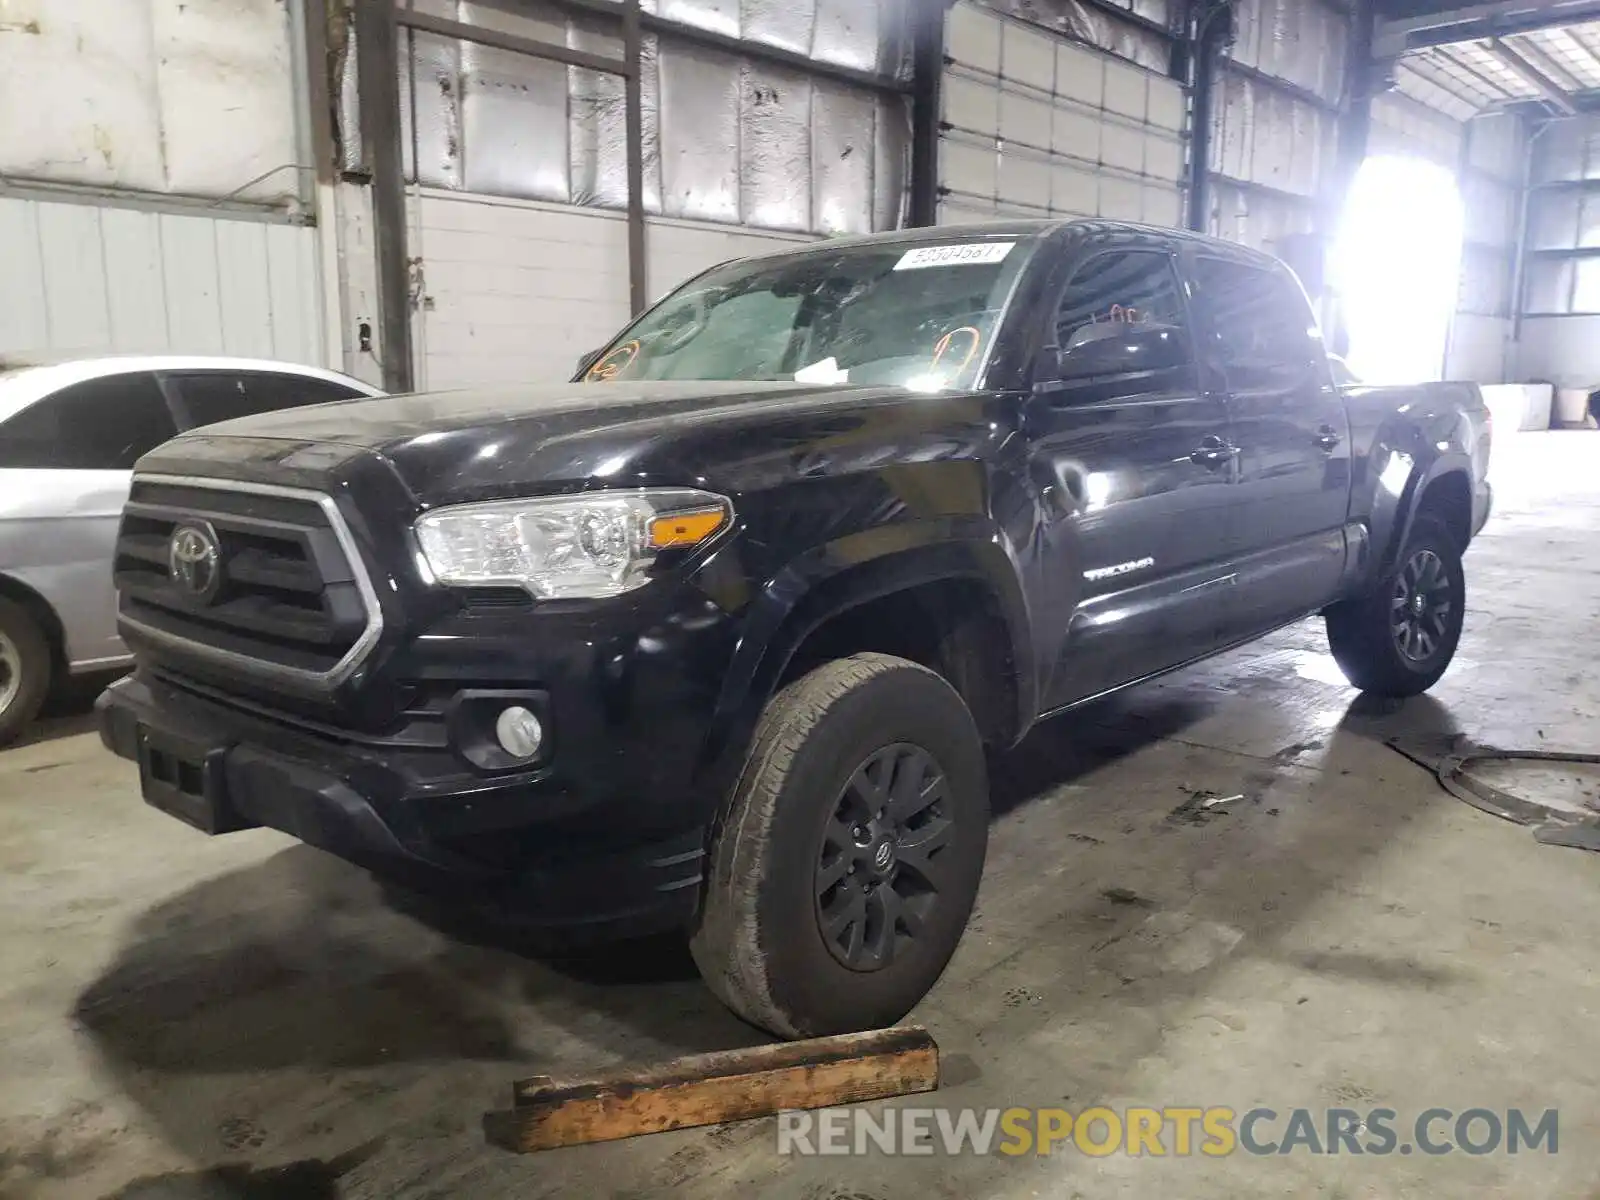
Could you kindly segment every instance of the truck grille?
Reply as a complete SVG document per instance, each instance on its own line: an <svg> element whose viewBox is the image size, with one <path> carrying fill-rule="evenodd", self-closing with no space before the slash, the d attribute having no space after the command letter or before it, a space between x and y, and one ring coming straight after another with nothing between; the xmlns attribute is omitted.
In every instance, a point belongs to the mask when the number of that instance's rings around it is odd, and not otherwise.
<svg viewBox="0 0 1600 1200"><path fill-rule="evenodd" d="M292 683L331 687L357 666L382 630L377 601L342 518L329 498L313 492L255 484L145 476L135 478L119 531L113 568L122 624L133 640L148 640L174 652Z"/></svg>

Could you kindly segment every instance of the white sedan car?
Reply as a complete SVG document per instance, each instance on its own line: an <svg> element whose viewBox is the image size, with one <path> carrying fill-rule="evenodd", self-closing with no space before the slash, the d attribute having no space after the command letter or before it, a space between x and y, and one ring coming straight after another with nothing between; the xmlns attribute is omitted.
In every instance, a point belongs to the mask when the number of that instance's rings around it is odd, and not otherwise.
<svg viewBox="0 0 1600 1200"><path fill-rule="evenodd" d="M210 357L134 356L22 361L0 355L0 746L15 738L36 714L57 675L112 668L127 662L127 653L117 634L111 570L113 547L134 461L183 430L259 412L382 394L365 383L331 371L271 361Z"/></svg>

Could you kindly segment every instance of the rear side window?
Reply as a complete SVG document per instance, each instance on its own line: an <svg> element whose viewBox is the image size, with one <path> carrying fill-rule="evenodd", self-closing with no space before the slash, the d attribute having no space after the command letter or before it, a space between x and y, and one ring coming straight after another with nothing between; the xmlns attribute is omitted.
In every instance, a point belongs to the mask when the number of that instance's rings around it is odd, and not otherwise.
<svg viewBox="0 0 1600 1200"><path fill-rule="evenodd" d="M140 456L177 434L176 428L154 374L141 372L98 378L61 389L0 424L0 467L93 470L129 470Z"/></svg>
<svg viewBox="0 0 1600 1200"><path fill-rule="evenodd" d="M261 413L357 397L365 394L346 386L324 380L294 375L262 372L218 372L181 373L170 377L177 387L191 428Z"/></svg>
<svg viewBox="0 0 1600 1200"><path fill-rule="evenodd" d="M1064 350L1073 345L1074 335L1081 341L1091 326L1120 323L1146 323L1186 327L1186 315L1177 279L1168 253L1151 249L1107 252L1091 259L1078 269L1064 291L1055 318L1056 345Z"/></svg>
<svg viewBox="0 0 1600 1200"><path fill-rule="evenodd" d="M1286 274L1213 258L1201 258L1197 265L1197 283L1201 299L1209 316L1218 353L1232 387L1249 389L1298 386L1316 369L1321 350L1306 300L1296 284Z"/></svg>

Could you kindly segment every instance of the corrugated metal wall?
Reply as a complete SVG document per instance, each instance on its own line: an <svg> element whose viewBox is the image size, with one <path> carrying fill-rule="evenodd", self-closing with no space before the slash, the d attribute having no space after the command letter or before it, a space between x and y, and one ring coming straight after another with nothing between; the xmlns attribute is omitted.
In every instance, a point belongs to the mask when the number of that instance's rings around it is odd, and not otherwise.
<svg viewBox="0 0 1600 1200"><path fill-rule="evenodd" d="M420 304L412 325L415 374L419 388L569 377L578 354L608 340L629 318L626 231L618 212L627 204L623 87L621 78L403 28L398 66L405 175L411 184L410 243ZM897 228L903 220L910 133L907 100L870 87L693 44L663 25L644 38L641 80L648 282L653 297L714 263L824 235ZM790 0L784 4L731 0L658 0L643 7L658 19L806 56L816 63L893 77L909 71L908 0ZM622 54L617 23L530 1L512 11L476 0L416 0L415 8L432 15L616 58ZM346 167L362 163L354 47L344 56L338 137Z"/></svg>
<svg viewBox="0 0 1600 1200"><path fill-rule="evenodd" d="M652 214L793 232L858 233L897 227L903 211L910 114L904 98L699 46L665 32L645 36L642 57L645 209ZM627 204L623 82L621 78L413 30L402 30L400 67L402 135L407 179L431 187L487 195L620 209ZM782 5L716 0L661 0L645 7L668 21L805 55L817 62L893 76L908 71L908 0L790 0ZM514 13L476 0L416 0L415 9L427 14L620 59L621 45L616 22L574 14L531 0ZM345 58L341 92L341 144L346 167L361 165L354 49Z"/></svg>
<svg viewBox="0 0 1600 1200"><path fill-rule="evenodd" d="M946 70L941 84L944 128L940 149L941 224L1000 216L1102 216L1165 225L1182 224L1186 97L1179 83L1120 56L1072 41L1061 33L971 0L962 0L951 9L946 24Z"/></svg>
<svg viewBox="0 0 1600 1200"><path fill-rule="evenodd" d="M1271 251L1288 235L1331 231L1340 181L1336 178L1337 124L1351 42L1351 18L1342 8L1325 0L1235 0L1235 41L1224 60L1213 103L1209 163L1212 181L1207 227L1214 234Z"/></svg>
<svg viewBox="0 0 1600 1200"><path fill-rule="evenodd" d="M1517 366L1521 378L1547 380L1563 387L1600 388L1600 117L1587 116L1549 122L1534 134L1532 145L1524 291L1521 298L1523 316Z"/></svg>
<svg viewBox="0 0 1600 1200"><path fill-rule="evenodd" d="M239 191L240 197L267 202L287 201L297 194L296 116L288 3L283 0L74 0L0 5L0 79L11 102L0 122L0 175L12 184L32 180L89 185L153 194L216 197Z"/></svg>
<svg viewBox="0 0 1600 1200"><path fill-rule="evenodd" d="M1600 249L1600 124L1593 117L1552 123L1540 133L1535 144L1530 179L1527 282L1524 311L1531 316L1600 315L1600 256L1593 253Z"/></svg>
<svg viewBox="0 0 1600 1200"><path fill-rule="evenodd" d="M229 0L228 4L167 0L74 0L70 3L0 4L0 17L23 14L0 29L0 252L0 350L92 352L122 350L249 354L319 364L326 361L316 232L300 225L302 195L291 6L286 0Z"/></svg>
<svg viewBox="0 0 1600 1200"><path fill-rule="evenodd" d="M315 364L324 361L315 232L311 229L266 221L180 215L91 204L0 197L0 351L162 351L237 354Z"/></svg>

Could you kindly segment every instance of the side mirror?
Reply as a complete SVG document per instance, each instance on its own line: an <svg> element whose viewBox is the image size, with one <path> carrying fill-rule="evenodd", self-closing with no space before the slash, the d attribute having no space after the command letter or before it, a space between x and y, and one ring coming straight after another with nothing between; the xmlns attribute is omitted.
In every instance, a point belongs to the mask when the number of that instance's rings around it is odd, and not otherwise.
<svg viewBox="0 0 1600 1200"><path fill-rule="evenodd" d="M589 351L579 357L574 375L575 379L581 379L599 358L604 348L600 347Z"/></svg>
<svg viewBox="0 0 1600 1200"><path fill-rule="evenodd" d="M1056 352L1054 364L1045 363L1039 381L1080 382L1102 377L1168 370L1184 366L1189 362L1188 340L1183 330L1172 325L1105 322L1082 327L1071 336L1067 347Z"/></svg>

